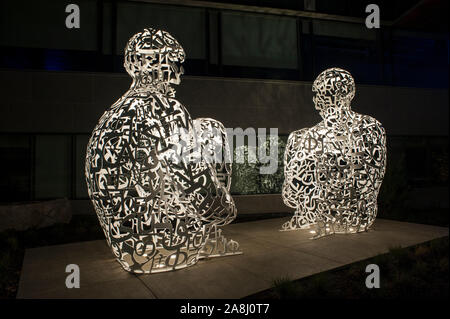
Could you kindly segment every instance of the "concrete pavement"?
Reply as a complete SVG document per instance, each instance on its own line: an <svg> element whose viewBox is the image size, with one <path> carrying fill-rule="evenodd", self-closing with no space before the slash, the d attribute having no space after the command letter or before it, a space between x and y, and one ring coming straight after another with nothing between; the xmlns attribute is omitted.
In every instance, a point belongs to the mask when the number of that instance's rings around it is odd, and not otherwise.
<svg viewBox="0 0 450 319"><path fill-rule="evenodd" d="M199 261L195 266L172 272L144 275L137 275L126 273L114 259L104 240L28 249L25 254L17 298L217 298L241 298L272 287L275 279L288 277L293 280L369 258L388 251L392 247L405 247L448 235L449 228L377 219L371 231L365 233L330 236L311 241L309 230L282 232L278 231L286 218L276 218L250 222L232 224L224 227L224 235L239 242L244 253L240 255L214 258ZM65 285L66 276L65 269L67 264L77 264L80 268L80 289L68 289Z"/></svg>

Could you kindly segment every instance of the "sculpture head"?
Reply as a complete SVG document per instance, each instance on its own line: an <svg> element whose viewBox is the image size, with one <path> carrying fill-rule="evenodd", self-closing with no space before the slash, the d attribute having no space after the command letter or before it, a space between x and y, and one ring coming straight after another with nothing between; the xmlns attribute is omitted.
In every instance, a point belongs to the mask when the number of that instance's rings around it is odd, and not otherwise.
<svg viewBox="0 0 450 319"><path fill-rule="evenodd" d="M178 41L167 32L162 30L158 30L151 28L147 28L131 37L127 44L125 49L124 66L129 75L133 78L133 83L132 87L149 86L153 86L159 90L163 89L165 90L172 84L180 84L180 78L184 71L181 65L184 61L185 57L185 53Z"/></svg>
<svg viewBox="0 0 450 319"><path fill-rule="evenodd" d="M348 71L338 68L331 68L321 72L314 82L312 90L313 94L313 100L316 109L320 112L321 116L325 119L333 117L333 115L341 113L340 111L350 111L351 107L350 105L355 93L355 83L353 78Z"/></svg>

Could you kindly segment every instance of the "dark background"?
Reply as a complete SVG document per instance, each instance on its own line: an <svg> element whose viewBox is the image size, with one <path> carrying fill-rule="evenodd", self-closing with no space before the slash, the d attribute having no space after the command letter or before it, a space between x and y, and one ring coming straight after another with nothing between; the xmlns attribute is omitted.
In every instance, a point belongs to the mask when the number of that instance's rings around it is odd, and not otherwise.
<svg viewBox="0 0 450 319"><path fill-rule="evenodd" d="M448 208L448 67L449 63L448 0L360 1L356 0L336 1L147 1L27 1L5 0L0 3L0 168L0 203L32 201L67 197L75 202L86 201L87 194L83 176L85 149L90 133L102 113L125 92L131 82L122 67L123 49L128 38L145 27L163 28L173 34L184 47L187 54L184 79L177 89L179 99L188 109L193 117L213 117L223 122L226 127L277 127L280 134L285 136L294 130L313 125L320 120L313 107L311 99L311 83L323 69L335 66L346 69L353 74L358 88L353 110L374 116L384 124L388 135L388 181L398 189L407 189L407 200L413 207ZM381 29L365 28L365 6L370 3L379 4L381 14ZM81 29L65 28L65 7L70 3L78 3L81 13Z"/></svg>

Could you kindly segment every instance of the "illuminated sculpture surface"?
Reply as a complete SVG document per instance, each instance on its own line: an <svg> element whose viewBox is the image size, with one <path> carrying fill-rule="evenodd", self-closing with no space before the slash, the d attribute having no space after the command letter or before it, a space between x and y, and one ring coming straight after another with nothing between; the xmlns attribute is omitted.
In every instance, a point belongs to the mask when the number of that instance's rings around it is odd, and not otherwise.
<svg viewBox="0 0 450 319"><path fill-rule="evenodd" d="M285 179L282 190L283 201L286 205L295 209L294 217L283 225L282 230L292 230L316 226L312 232L316 238L335 233L353 233L367 230L372 225L377 213L377 197L384 176L386 163L386 137L384 128L377 120L369 116L356 113L351 110L351 101L355 94L355 83L349 72L338 68L332 68L322 72L313 83L313 101L323 120L312 128L306 128L291 133L288 139L284 157L285 171Z"/></svg>
<svg viewBox="0 0 450 319"><path fill-rule="evenodd" d="M231 177L231 165L225 163L225 158L217 158L217 154L229 156L228 141L224 127L220 122L210 119L192 120L184 106L175 99L175 91L170 84L179 84L185 53L180 44L167 31L146 29L131 37L125 49L125 68L133 80L129 90L103 114L93 132L87 147L85 171L89 194L108 243L117 259L125 270L137 273L150 273L174 270L193 265L201 258L240 253L238 243L222 236L219 227L230 223L236 216L236 208L229 192ZM216 157L214 163L206 157L212 153Z"/></svg>

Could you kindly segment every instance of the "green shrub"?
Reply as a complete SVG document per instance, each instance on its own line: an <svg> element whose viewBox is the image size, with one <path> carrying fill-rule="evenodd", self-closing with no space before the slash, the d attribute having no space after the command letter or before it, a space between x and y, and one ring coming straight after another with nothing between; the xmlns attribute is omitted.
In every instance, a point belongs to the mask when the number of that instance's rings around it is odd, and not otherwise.
<svg viewBox="0 0 450 319"><path fill-rule="evenodd" d="M262 145L268 152L272 143L277 143L278 153L277 162L278 160L278 168L276 172L272 174L260 174L260 167L269 165L261 163L258 159L259 150L258 146L254 147L246 145L240 146L234 150L232 179L231 190L232 194L246 195L253 194L268 194L281 193L282 184L284 179L284 171L283 160L285 145L284 139L279 137L268 137L266 142ZM238 154L244 156L244 163L237 163Z"/></svg>

